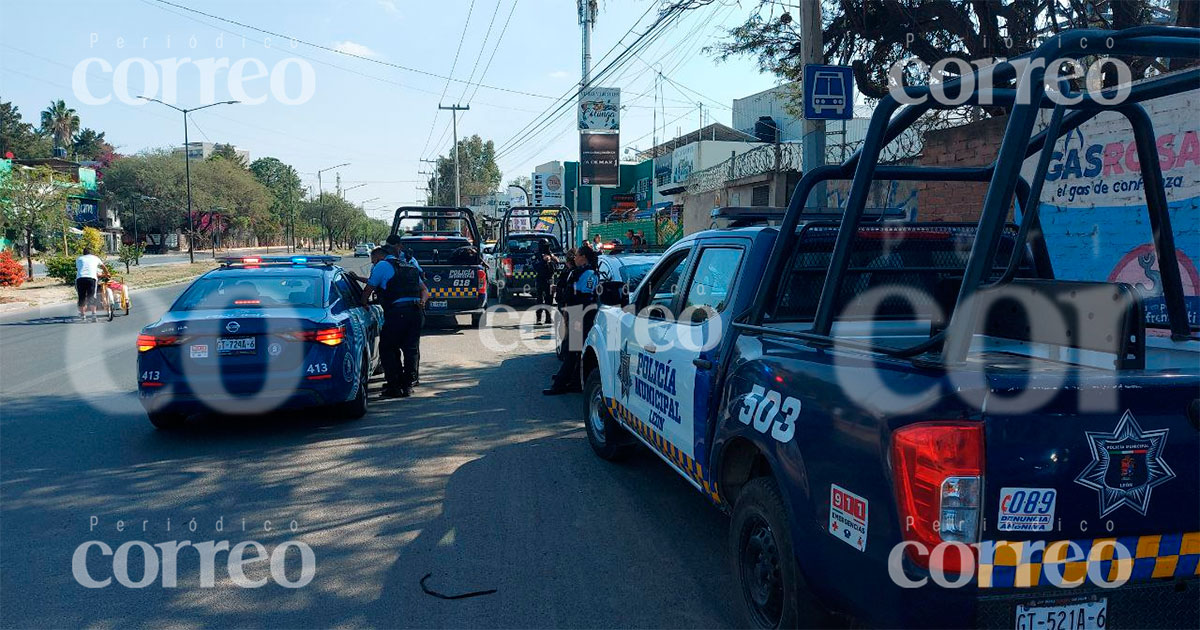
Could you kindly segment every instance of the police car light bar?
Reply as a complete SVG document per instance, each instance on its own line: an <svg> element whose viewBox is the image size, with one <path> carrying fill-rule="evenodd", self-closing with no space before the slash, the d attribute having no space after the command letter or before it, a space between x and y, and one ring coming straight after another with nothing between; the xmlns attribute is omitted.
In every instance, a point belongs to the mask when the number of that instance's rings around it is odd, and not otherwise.
<svg viewBox="0 0 1200 630"><path fill-rule="evenodd" d="M238 257L224 257L218 259L222 266L251 265L328 265L340 260L341 256L321 255L303 255L301 256L260 256Z"/></svg>

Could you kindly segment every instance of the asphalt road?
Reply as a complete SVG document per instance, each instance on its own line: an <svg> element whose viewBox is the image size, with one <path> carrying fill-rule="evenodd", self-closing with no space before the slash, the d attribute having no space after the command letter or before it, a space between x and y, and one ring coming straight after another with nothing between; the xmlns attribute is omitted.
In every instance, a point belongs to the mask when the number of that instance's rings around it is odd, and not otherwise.
<svg viewBox="0 0 1200 630"><path fill-rule="evenodd" d="M411 399L373 402L366 418L346 423L313 412L252 419L212 418L182 434L157 432L146 420L135 395L135 334L160 314L182 287L135 292L132 314L110 323L71 323L71 305L0 317L0 626L11 627L255 626L264 627L714 627L738 625L737 601L724 544L728 520L647 450L618 465L594 457L583 434L581 395L544 398L539 394L557 363L551 352L522 348L497 353L484 349L479 330L431 330L422 344L422 384ZM177 587L164 587L164 569L145 587L84 588L73 576L72 559L79 545L96 539L115 549L124 542L257 541L269 550L300 540L314 551L315 573L307 585L292 590L269 580L260 589L235 586L222 552L216 556L214 586L202 588L200 555L191 547L178 552ZM492 331L498 341L550 343L550 329L521 327L513 317L500 317ZM91 548L86 568L97 581L113 575L114 560ZM142 579L144 563L140 543L128 554L129 580ZM300 555L294 546L287 555L284 578L301 580ZM495 589L491 594L447 601L423 592L421 578L430 590L448 595ZM249 579L271 577L265 561L245 568Z"/></svg>

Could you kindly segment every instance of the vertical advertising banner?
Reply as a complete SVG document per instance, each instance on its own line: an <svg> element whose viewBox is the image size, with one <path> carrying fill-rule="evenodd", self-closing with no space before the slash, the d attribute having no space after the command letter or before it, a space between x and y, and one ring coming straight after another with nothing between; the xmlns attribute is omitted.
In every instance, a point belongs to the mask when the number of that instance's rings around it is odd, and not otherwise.
<svg viewBox="0 0 1200 630"><path fill-rule="evenodd" d="M579 105L578 130L583 131L619 131L620 89L616 88L590 87L580 94Z"/></svg>
<svg viewBox="0 0 1200 630"><path fill-rule="evenodd" d="M580 151L579 184L583 186L619 186L619 134L611 133L585 133L580 135Z"/></svg>
<svg viewBox="0 0 1200 630"><path fill-rule="evenodd" d="M564 205L565 193L562 174L553 172L534 172L531 178L533 190L531 191L532 197L530 205L539 207Z"/></svg>

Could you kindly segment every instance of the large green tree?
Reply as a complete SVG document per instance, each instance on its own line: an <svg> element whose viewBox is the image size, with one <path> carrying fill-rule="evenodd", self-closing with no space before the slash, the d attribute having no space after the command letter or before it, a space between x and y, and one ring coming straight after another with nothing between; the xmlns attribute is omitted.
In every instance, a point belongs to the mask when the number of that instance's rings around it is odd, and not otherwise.
<svg viewBox="0 0 1200 630"><path fill-rule="evenodd" d="M11 152L15 158L34 158L49 157L51 153L51 144L49 139L39 134L31 123L24 122L18 107L10 102L0 100L0 158Z"/></svg>
<svg viewBox="0 0 1200 630"><path fill-rule="evenodd" d="M41 132L53 138L55 149L68 149L72 144L73 135L80 129L80 119L75 110L67 106L62 99L53 102L41 112Z"/></svg>
<svg viewBox="0 0 1200 630"><path fill-rule="evenodd" d="M946 56L971 60L1015 56L1032 50L1049 36L1070 28L1091 27L1117 29L1149 23L1156 13L1166 11L1169 0L920 0L802 0L821 3L824 53L827 62L853 66L857 90L871 98L881 98L888 90L888 71L896 61L915 56L930 66ZM761 69L794 83L802 78L800 34L792 3L760 0L742 24L728 31L726 39L710 49L720 60L735 56L755 57ZM1151 59L1130 60L1135 78L1159 63ZM693 5L704 6L715 0L693 0Z"/></svg>
<svg viewBox="0 0 1200 630"><path fill-rule="evenodd" d="M27 264L28 277L33 278L32 251L34 239L45 234L49 230L64 223L66 216L66 203L74 185L64 177L45 167L29 168L15 166L8 172L0 176L0 215L3 219L5 227L16 230L22 236Z"/></svg>
<svg viewBox="0 0 1200 630"><path fill-rule="evenodd" d="M249 168L255 179L267 189L272 196L271 212L276 221L285 231L294 226L303 192L300 178L296 170L291 166L274 157L264 157L254 161Z"/></svg>
<svg viewBox="0 0 1200 630"><path fill-rule="evenodd" d="M232 144L222 143L218 143L214 145L213 151L207 159L211 161L220 160L226 160L243 169L249 168L243 156L238 154L236 149Z"/></svg>
<svg viewBox="0 0 1200 630"><path fill-rule="evenodd" d="M432 205L449 206L465 206L470 196L487 194L495 191L501 181L501 172L496 162L494 142L490 140L484 141L478 134L459 140L461 199L454 200L454 178L455 170L452 150L447 156L438 156L435 171L436 175L430 178L428 183Z"/></svg>
<svg viewBox="0 0 1200 630"><path fill-rule="evenodd" d="M105 133L96 131L90 128L84 128L73 136L71 148L71 155L77 160L101 160L107 156L111 156L113 148L105 139Z"/></svg>

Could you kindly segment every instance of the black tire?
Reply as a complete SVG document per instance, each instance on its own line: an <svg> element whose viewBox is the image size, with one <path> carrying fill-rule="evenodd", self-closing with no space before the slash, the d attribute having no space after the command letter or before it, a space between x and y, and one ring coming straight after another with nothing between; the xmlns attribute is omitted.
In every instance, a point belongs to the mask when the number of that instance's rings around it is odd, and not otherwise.
<svg viewBox="0 0 1200 630"><path fill-rule="evenodd" d="M584 423L589 443L596 454L604 460L617 460L627 455L632 445L630 437L627 432L609 412L604 400L600 370L596 369L590 373L584 386L585 404Z"/></svg>
<svg viewBox="0 0 1200 630"><path fill-rule="evenodd" d="M471 327L476 329L480 328L483 320L484 314L482 313L475 313L471 315Z"/></svg>
<svg viewBox="0 0 1200 630"><path fill-rule="evenodd" d="M787 513L777 484L772 477L757 477L748 482L740 492L733 511L729 539L733 574L743 598L746 627L763 628L828 627L837 623L817 603L809 591L796 563Z"/></svg>
<svg viewBox="0 0 1200 630"><path fill-rule="evenodd" d="M111 322L115 317L115 310L112 298L107 301L107 321Z"/></svg>
<svg viewBox="0 0 1200 630"><path fill-rule="evenodd" d="M370 374L369 360L365 354L360 364L359 384L354 398L338 406L339 416L350 420L362 418L367 413L369 404L368 387L368 382Z"/></svg>
<svg viewBox="0 0 1200 630"><path fill-rule="evenodd" d="M186 421L186 416L177 413L155 412L148 412L148 419L155 428L165 431L172 431L181 429Z"/></svg>

